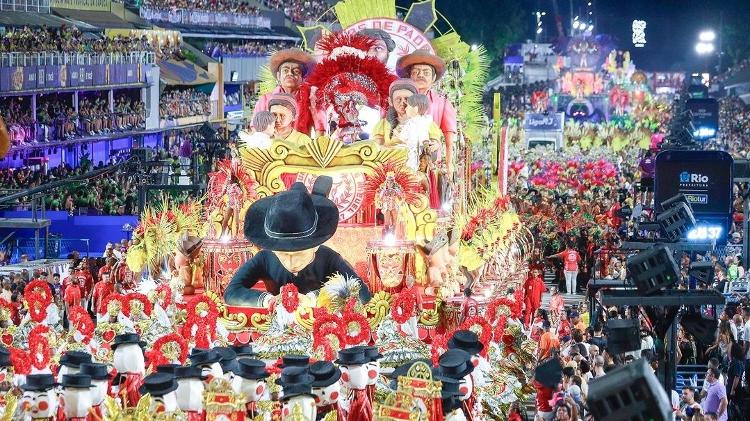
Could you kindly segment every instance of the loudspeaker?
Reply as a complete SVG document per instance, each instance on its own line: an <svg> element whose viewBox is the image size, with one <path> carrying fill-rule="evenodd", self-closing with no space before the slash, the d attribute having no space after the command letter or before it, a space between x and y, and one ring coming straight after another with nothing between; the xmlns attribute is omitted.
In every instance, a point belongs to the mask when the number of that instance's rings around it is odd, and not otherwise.
<svg viewBox="0 0 750 421"><path fill-rule="evenodd" d="M629 258L627 262L627 271L633 283L641 294L646 295L652 294L660 290L665 287L671 286L677 282L678 278L678 267L673 257L670 249L660 243L652 247L637 254Z"/></svg>
<svg viewBox="0 0 750 421"><path fill-rule="evenodd" d="M667 210L670 209L679 203L686 203L689 207L689 203L686 197L683 193L680 193L660 203L663 210Z"/></svg>
<svg viewBox="0 0 750 421"><path fill-rule="evenodd" d="M688 274L694 277L700 282L709 284L713 281L714 273L714 266L712 262L694 262L690 264Z"/></svg>
<svg viewBox="0 0 750 421"><path fill-rule="evenodd" d="M672 419L672 409L670 400L648 364L643 358L632 363L616 369L599 378L590 381L587 399L588 406L595 420L620 421L666 421Z"/></svg>
<svg viewBox="0 0 750 421"><path fill-rule="evenodd" d="M198 129L198 133L206 140L211 140L215 138L217 132L212 126L212 125L207 122L206 122Z"/></svg>
<svg viewBox="0 0 750 421"><path fill-rule="evenodd" d="M607 321L607 351L613 354L619 354L627 352L636 351L640 350L641 344L638 320L634 319L611 319Z"/></svg>
<svg viewBox="0 0 750 421"><path fill-rule="evenodd" d="M682 316L680 323L687 332L694 336L695 340L705 345L711 344L715 341L718 322L717 320L704 318L700 313L690 313Z"/></svg>
<svg viewBox="0 0 750 421"><path fill-rule="evenodd" d="M694 227L696 222L691 209L686 203L682 202L672 204L671 208L659 214L656 219L661 229L669 241L675 242L682 238L686 238L689 231Z"/></svg>

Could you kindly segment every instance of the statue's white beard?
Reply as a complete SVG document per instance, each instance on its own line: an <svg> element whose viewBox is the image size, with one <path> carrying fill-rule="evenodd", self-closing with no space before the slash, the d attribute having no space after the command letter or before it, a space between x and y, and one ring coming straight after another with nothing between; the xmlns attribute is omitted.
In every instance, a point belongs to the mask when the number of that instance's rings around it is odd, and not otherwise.
<svg viewBox="0 0 750 421"><path fill-rule="evenodd" d="M204 386L202 381L198 379L188 379L184 380L178 380L178 387L176 391L176 399L179 409L186 411L199 411L203 409L202 398L204 390Z"/></svg>
<svg viewBox="0 0 750 421"><path fill-rule="evenodd" d="M64 401L64 412L67 417L84 417L88 414L89 410L92 406L92 393L90 389L63 389Z"/></svg>

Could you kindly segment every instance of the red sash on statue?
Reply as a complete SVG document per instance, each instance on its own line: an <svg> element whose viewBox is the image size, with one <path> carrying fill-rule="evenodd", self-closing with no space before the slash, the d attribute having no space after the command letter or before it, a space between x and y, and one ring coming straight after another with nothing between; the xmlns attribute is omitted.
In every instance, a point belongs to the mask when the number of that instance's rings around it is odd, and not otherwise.
<svg viewBox="0 0 750 421"><path fill-rule="evenodd" d="M375 385L367 385L366 387L368 398L372 404L373 401L374 403L375 393Z"/></svg>
<svg viewBox="0 0 750 421"><path fill-rule="evenodd" d="M462 402L462 407L464 411L466 418L468 421L472 421L474 420L474 416L473 412L476 400L476 396L472 393L472 395L468 398Z"/></svg>
<svg viewBox="0 0 750 421"><path fill-rule="evenodd" d="M353 395L348 416L348 421L373 421L372 404L368 396L366 389L356 389L352 391Z"/></svg>
<svg viewBox="0 0 750 421"><path fill-rule="evenodd" d="M431 413L431 417L429 421L440 421L444 420L442 398L438 397L433 399L433 405Z"/></svg>
<svg viewBox="0 0 750 421"><path fill-rule="evenodd" d="M97 404L99 405L95 405L90 408L89 413L86 418L87 421L101 421L104 419L101 404Z"/></svg>
<svg viewBox="0 0 750 421"><path fill-rule="evenodd" d="M120 384L120 390L119 394L123 403L123 407L128 408L135 407L140 400L141 396L139 389L143 382L143 375L139 373L121 373L125 378Z"/></svg>
<svg viewBox="0 0 750 421"><path fill-rule="evenodd" d="M337 402L332 404L327 405L317 408L317 418L320 419L324 418L328 413L335 411L337 414L337 421L346 421L347 418L342 407Z"/></svg>

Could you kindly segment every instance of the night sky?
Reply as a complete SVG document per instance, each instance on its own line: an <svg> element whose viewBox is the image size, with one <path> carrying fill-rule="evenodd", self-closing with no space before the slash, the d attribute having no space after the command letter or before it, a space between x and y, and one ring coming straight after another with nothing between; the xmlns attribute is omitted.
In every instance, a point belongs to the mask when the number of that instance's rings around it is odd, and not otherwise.
<svg viewBox="0 0 750 421"><path fill-rule="evenodd" d="M570 6L572 1L574 14L583 17L588 15L587 2L592 1L597 33L607 33L619 39L619 48L630 50L637 67L646 70L671 70L694 71L709 64L694 52L698 34L703 29L712 28L718 33L720 29L720 13L723 12L725 24L738 20L750 21L750 0L562 0L557 0L565 30L570 30ZM445 13L449 20L471 22L468 14L479 13L485 15L476 17L475 23L487 15L495 15L502 21L504 7L522 7L526 27L520 31L517 42L534 38L535 22L532 11L542 10L547 12L544 22L544 35L553 37L556 33L554 22L552 0L437 0L438 8ZM636 48L631 44L632 21L636 19L647 21L647 45L643 48ZM398 0L399 4L411 3L407 0ZM453 2L462 5L455 8ZM460 24L456 29L461 32Z"/></svg>

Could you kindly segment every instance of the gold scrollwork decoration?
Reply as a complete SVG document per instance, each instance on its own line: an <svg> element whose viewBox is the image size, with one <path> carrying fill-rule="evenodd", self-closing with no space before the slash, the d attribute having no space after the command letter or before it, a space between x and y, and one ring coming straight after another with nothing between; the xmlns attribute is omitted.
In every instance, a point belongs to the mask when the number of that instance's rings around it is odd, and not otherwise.
<svg viewBox="0 0 750 421"><path fill-rule="evenodd" d="M433 328L437 326L440 320L440 308L443 302L439 299L436 299L435 305L433 309L427 309L423 310L418 321L420 325L421 325L427 328Z"/></svg>
<svg viewBox="0 0 750 421"><path fill-rule="evenodd" d="M389 312L392 299L392 296L388 293L384 291L378 291L365 306L365 312L368 318L369 323L372 329L375 330L385 318Z"/></svg>
<svg viewBox="0 0 750 421"><path fill-rule="evenodd" d="M250 318L250 327L251 327L261 333L265 333L269 329L271 325L271 316L267 314L258 313L254 313Z"/></svg>

